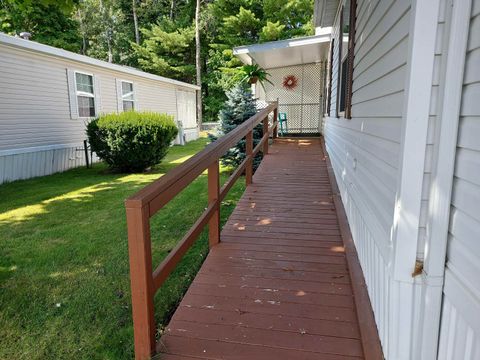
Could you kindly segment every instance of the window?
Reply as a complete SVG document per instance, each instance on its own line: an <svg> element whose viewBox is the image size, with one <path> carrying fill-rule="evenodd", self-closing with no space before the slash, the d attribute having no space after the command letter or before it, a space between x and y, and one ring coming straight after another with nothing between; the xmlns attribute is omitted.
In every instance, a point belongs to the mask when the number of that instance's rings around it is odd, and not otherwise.
<svg viewBox="0 0 480 360"><path fill-rule="evenodd" d="M337 98L337 116L343 116L346 118L351 118L351 101L352 93L353 73L354 41L356 2L355 0L346 0L342 8L340 22L340 30L341 43L339 47L339 61L338 82L339 84Z"/></svg>
<svg viewBox="0 0 480 360"><path fill-rule="evenodd" d="M95 106L95 101L93 77L92 75L76 72L75 73L75 86L77 99L78 111L78 117L96 117Z"/></svg>
<svg viewBox="0 0 480 360"><path fill-rule="evenodd" d="M134 96L133 83L124 81L121 82L122 97L123 111L127 111L134 110L134 105L135 101Z"/></svg>

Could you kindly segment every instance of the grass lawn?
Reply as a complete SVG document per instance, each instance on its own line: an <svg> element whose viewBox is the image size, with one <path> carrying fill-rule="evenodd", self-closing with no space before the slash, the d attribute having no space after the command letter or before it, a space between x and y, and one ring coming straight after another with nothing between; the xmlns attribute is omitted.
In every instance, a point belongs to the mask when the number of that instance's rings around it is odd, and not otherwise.
<svg viewBox="0 0 480 360"><path fill-rule="evenodd" d="M96 164L92 169L80 168L49 176L0 185L0 359L131 359L133 355L133 336L124 199L202 149L207 142L204 138L183 146L173 146L165 160L149 173L128 175L110 173L103 164ZM202 175L151 219L152 247L154 267L159 263L182 237L207 205L207 175ZM199 268L209 248L205 230L200 239L189 252L155 298L157 324L164 325ZM226 220L245 187L240 178L222 205L222 221ZM225 170L221 172L223 181L228 177Z"/></svg>

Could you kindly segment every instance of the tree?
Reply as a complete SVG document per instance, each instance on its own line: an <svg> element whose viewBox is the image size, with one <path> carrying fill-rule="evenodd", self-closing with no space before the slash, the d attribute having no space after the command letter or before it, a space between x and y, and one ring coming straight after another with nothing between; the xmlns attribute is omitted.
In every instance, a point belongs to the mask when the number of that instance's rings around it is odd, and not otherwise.
<svg viewBox="0 0 480 360"><path fill-rule="evenodd" d="M138 0L132 0L132 13L134 25L135 39L136 44L139 45L140 43L140 36L139 32L138 19L136 11L136 1Z"/></svg>
<svg viewBox="0 0 480 360"><path fill-rule="evenodd" d="M0 31L13 35L17 35L22 32L26 31L32 33L32 40L73 51L78 53L81 48L81 39L77 22L72 18L71 8L65 8L56 4L50 4L43 2L32 2L16 0L0 0Z"/></svg>
<svg viewBox="0 0 480 360"><path fill-rule="evenodd" d="M226 17L223 21L222 36L224 40L231 44L238 44L242 42L247 43L254 42L257 40L258 32L260 28L260 21L252 11L241 6L237 14Z"/></svg>
<svg viewBox="0 0 480 360"><path fill-rule="evenodd" d="M312 21L314 2L313 0L263 0L265 19L266 21L275 22L277 21L281 24L285 26L281 38L289 38L297 36L313 35L313 30Z"/></svg>
<svg viewBox="0 0 480 360"><path fill-rule="evenodd" d="M226 134L232 131L239 125L243 123L251 117L256 114L256 103L252 95L250 88L244 84L238 84L227 93L227 99L219 113L219 117L222 134ZM243 138L236 146L228 150L226 154L222 158L222 163L228 166L238 167L246 156L246 142ZM253 129L254 148L259 143L263 135L263 129L261 124ZM260 163L262 158L262 154L258 153L253 162L254 169L256 169ZM211 140L217 139L211 135Z"/></svg>
<svg viewBox="0 0 480 360"><path fill-rule="evenodd" d="M264 42L269 41L274 41L278 40L282 38L282 34L286 26L282 24L278 21L274 23L270 21L267 21L267 23L262 29L260 33L260 41Z"/></svg>
<svg viewBox="0 0 480 360"><path fill-rule="evenodd" d="M117 7L117 3L113 0L82 0L79 4L76 13L76 19L79 24L83 41L83 54L111 62L123 63L130 46L129 42L126 38L128 34L124 20L124 13Z"/></svg>
<svg viewBox="0 0 480 360"><path fill-rule="evenodd" d="M138 59L139 64L143 70L164 76L190 82L195 78L195 67L193 57L193 43L195 30L192 26L175 29L175 24L165 17L159 25L155 25L150 29L141 29L145 39L141 45L133 44L133 48Z"/></svg>
<svg viewBox="0 0 480 360"><path fill-rule="evenodd" d="M202 87L201 72L201 50L200 27L200 12L201 0L196 0L195 23L195 37L196 53L195 57L196 69L196 81L198 86ZM197 91L197 113L198 125L201 126L202 122L202 90Z"/></svg>

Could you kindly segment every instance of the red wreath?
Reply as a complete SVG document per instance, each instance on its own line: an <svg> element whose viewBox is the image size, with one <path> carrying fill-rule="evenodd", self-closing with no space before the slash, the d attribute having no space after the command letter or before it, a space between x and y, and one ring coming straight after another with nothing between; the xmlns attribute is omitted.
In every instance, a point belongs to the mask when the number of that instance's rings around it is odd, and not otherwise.
<svg viewBox="0 0 480 360"><path fill-rule="evenodd" d="M292 90L297 87L298 81L297 77L293 75L287 75L289 76L285 76L283 80L283 87L287 89L288 90Z"/></svg>

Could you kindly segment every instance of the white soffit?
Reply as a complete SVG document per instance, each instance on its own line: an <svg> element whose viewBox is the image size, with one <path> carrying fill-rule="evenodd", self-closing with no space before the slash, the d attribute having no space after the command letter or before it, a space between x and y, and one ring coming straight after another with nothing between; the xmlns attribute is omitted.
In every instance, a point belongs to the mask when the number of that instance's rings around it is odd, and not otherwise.
<svg viewBox="0 0 480 360"><path fill-rule="evenodd" d="M251 45L237 47L233 49L233 54L239 58L243 63L248 64L256 63L261 67L266 69L319 62L323 60L327 59L329 50L330 34L323 34L321 35L303 37Z"/></svg>

